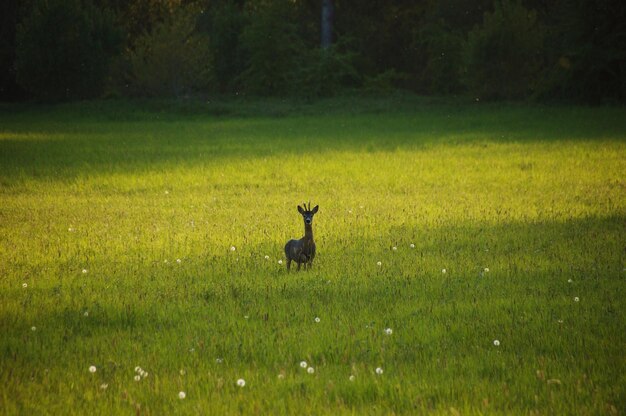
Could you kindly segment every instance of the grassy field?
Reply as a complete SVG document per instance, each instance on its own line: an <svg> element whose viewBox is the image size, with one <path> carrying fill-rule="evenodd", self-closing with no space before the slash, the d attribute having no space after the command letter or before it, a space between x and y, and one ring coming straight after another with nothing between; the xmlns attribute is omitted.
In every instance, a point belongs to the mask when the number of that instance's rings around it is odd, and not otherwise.
<svg viewBox="0 0 626 416"><path fill-rule="evenodd" d="M30 108L0 107L0 414L359 414L625 414L626 405L626 109L437 102L408 97L379 99L339 99L310 104L278 101L197 103L137 102L101 102ZM281 261L286 240L303 236L303 222L295 206L309 200L321 207L312 224L318 252L312 271L287 274Z"/></svg>

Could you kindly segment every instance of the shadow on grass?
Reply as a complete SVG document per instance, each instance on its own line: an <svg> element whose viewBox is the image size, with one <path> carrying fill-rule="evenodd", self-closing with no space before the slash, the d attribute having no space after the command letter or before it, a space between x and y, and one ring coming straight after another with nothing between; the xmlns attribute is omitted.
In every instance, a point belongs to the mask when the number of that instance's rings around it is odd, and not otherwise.
<svg viewBox="0 0 626 416"><path fill-rule="evenodd" d="M332 101L288 107L290 102L252 102L239 107L237 103L216 104L228 107L228 118L203 112L167 111L167 104L151 103L146 110L135 103L87 103L83 109L76 104L56 107L48 111L0 112L0 179L9 184L18 178L68 180L82 173L134 173L180 166L202 166L235 159L262 158L270 156L319 154L330 151L387 151L399 149L418 149L427 146L481 143L596 141L626 141L626 112L620 108L554 107L511 105L500 106L435 103L406 99L398 103L391 101ZM278 118L272 115L272 108L284 111L286 116Z"/></svg>

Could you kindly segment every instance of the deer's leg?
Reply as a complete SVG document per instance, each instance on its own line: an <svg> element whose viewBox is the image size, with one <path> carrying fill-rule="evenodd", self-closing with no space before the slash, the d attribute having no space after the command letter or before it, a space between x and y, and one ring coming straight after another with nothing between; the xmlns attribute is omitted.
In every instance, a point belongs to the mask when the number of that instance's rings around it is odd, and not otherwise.
<svg viewBox="0 0 626 416"><path fill-rule="evenodd" d="M287 269L287 271L290 271L290 267L291 263L292 260L289 258L288 257L286 265Z"/></svg>
<svg viewBox="0 0 626 416"><path fill-rule="evenodd" d="M299 271L301 267L301 262L297 262L297 271Z"/></svg>

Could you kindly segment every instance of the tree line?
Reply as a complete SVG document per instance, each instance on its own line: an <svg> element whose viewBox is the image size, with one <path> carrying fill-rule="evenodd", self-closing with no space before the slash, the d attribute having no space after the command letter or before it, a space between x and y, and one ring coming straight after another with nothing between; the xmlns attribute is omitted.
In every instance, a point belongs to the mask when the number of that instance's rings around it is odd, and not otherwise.
<svg viewBox="0 0 626 416"><path fill-rule="evenodd" d="M201 94L240 94L264 96L329 96L351 90L371 92L403 89L426 95L469 95L481 100L515 99L560 100L594 103L626 101L626 3L621 0L156 0L4 0L0 20L0 98L4 100L38 99L64 100L111 96L144 96L165 97Z"/></svg>

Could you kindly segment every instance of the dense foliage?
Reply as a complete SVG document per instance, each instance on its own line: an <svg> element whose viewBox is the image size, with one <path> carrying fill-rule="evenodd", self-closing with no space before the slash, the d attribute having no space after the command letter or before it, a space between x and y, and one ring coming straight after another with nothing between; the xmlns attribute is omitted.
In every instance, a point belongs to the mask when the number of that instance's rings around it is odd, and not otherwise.
<svg viewBox="0 0 626 416"><path fill-rule="evenodd" d="M334 0L333 47L320 51L320 27L321 1L255 0L11 0L3 2L0 47L0 94L3 99L28 97L71 98L103 94L168 95L223 93L229 94L327 96L352 88L367 90L402 88L425 95L468 94L481 99L563 99L596 103L626 100L626 3L619 0L559 0L548 2L533 0L428 0L416 1ZM172 87L171 69L183 61L184 85ZM175 24L183 9L187 11L185 30ZM167 55L172 55L165 68L156 68Z"/></svg>
<svg viewBox="0 0 626 416"><path fill-rule="evenodd" d="M16 58L17 82L25 89L37 95L55 99L92 97L101 94L110 59L117 53L121 38L121 34L114 25L112 15L94 6L89 1L69 0L40 0L35 2L31 12L17 27L16 46Z"/></svg>

